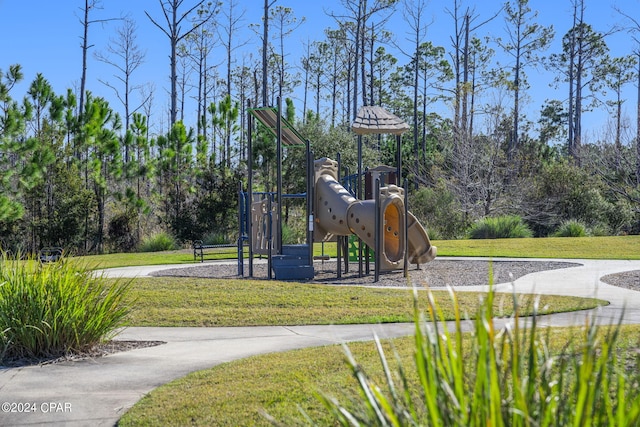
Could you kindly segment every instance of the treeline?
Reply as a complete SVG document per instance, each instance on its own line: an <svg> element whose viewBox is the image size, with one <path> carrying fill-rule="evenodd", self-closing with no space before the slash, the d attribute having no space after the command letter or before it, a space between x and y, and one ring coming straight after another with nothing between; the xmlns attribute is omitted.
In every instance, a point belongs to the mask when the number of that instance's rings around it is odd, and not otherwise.
<svg viewBox="0 0 640 427"><path fill-rule="evenodd" d="M106 250L134 250L144 236L168 229L180 242L199 238L209 233L219 233L224 239L236 215L237 191L241 176L238 168L231 169L218 162L199 143L194 131L177 121L168 134L150 138L146 116L134 112L129 128L124 129L120 118L103 98L87 95L82 113L76 114L77 100L71 91L64 95L55 94L46 79L41 74L32 82L24 99L20 103L10 97L10 89L22 79L20 66L13 66L0 75L0 211L0 246L5 250L29 252L47 246L61 246L74 253L100 253Z"/></svg>
<svg viewBox="0 0 640 427"><path fill-rule="evenodd" d="M152 22L170 36L176 52L171 64L171 108L167 130L152 133L153 94L141 89L141 105L130 105L133 72L144 58L135 43L135 22L123 20L115 42L101 59L124 72L119 78L123 86L108 85L122 102L123 114L91 90L56 94L43 74L36 75L25 94L15 94L15 86L24 79L19 64L0 71L0 246L6 250L36 251L45 246L60 246L77 253L135 250L143 239L165 231L183 244L197 238L215 242L233 241L237 236L237 191L247 180L247 105L274 105L277 96L288 97L301 88L305 96L299 116L288 99L284 114L311 143L316 157L342 155L343 164L353 172L356 165L355 139L348 126L360 105L378 104L407 121L411 130L402 136L403 174L410 180L410 205L435 238L460 238L478 219L506 215L519 215L538 237L552 234L567 221L577 221L593 234L640 233L640 125L633 136L622 114L623 89L640 78L636 56L610 58L605 35L584 22L584 2L573 1L573 26L562 36L562 51L542 56L556 32L535 23L536 15L525 0L510 1L493 19L503 19L507 29L505 38L490 41L477 36L482 32L479 16L455 0L447 11L455 30L448 50L426 40L426 1L343 1L344 14L335 17L338 27L326 30L326 40L310 43L299 70L286 62L286 38L302 24L290 9L264 2L262 63L233 66L234 36L239 24L235 1L221 6L196 1L193 9L178 10L182 3L159 3L165 16L177 16L193 25L181 34L168 18L165 26L147 13ZM522 113L528 87L526 74L534 65L554 72L562 100L548 100L535 120ZM254 168L259 189L272 190L275 182L275 146L272 135L261 129L254 129ZM405 13L405 20L414 37L404 64L385 49L390 35L383 24L400 7ZM292 147L285 150L283 180L288 193L304 192L303 150ZM378 135L365 140L365 166L395 163L395 141ZM584 137L582 114L594 108L608 109L613 126L594 142ZM305 226L293 201L286 206L287 238L295 240ZM194 87L198 121L192 127L184 123L186 99ZM218 54L229 58L220 69L208 66L215 51L213 36L219 37ZM495 46L514 61L508 68L495 63ZM87 2L84 26L89 29L95 2ZM432 105L449 105L451 115L436 114ZM85 35L83 56L90 44ZM127 50L135 56L117 55ZM186 81L198 82L192 89Z"/></svg>
<svg viewBox="0 0 640 427"><path fill-rule="evenodd" d="M77 253L135 250L143 238L165 230L184 244L194 239L231 243L237 236L237 206L239 185L246 184L246 161L234 161L230 165L215 155L195 132L177 121L168 134L150 138L145 115L134 113L129 128L124 131L119 117L102 97L87 96L84 113L77 117L74 94L55 95L44 77L38 75L21 103L6 96L0 102L1 159L0 233L2 249L33 251L45 246L60 246ZM551 235L564 221L578 220L595 234L640 233L640 188L635 171L635 145L617 147L613 144L583 145L579 165L561 146L552 146L522 133L518 150L509 155L510 116L498 114L491 132L474 134L473 144L464 150L456 149L452 122L432 114L427 120L424 149L415 154L411 142L413 129L403 136L403 173L411 182L411 207L436 238L463 238L467 229L480 217L519 214L538 236ZM299 131L310 140L316 157L334 157L339 151L346 169L356 171L356 148L353 135L346 126L331 127L311 111L304 121L297 121ZM275 182L275 143L265 130L256 129L254 165L258 190L273 190ZM304 192L304 149L293 147L285 149L283 179L287 193ZM365 139L364 162L369 166L395 163L395 139L375 136ZM242 150L238 126L216 128L216 132L231 132L234 154ZM20 67L14 66L2 77L4 90L20 79ZM286 115L295 122L293 107L289 101ZM238 115L238 106L223 101L232 108L227 114Z"/></svg>

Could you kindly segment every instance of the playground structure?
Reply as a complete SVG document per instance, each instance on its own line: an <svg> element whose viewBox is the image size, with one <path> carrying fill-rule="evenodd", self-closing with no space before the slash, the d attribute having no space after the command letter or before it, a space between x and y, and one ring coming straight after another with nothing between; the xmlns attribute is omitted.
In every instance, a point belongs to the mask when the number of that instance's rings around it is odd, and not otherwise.
<svg viewBox="0 0 640 427"><path fill-rule="evenodd" d="M412 213L405 211L404 189L392 184L377 188L374 199L362 200L357 199L338 182L338 162L327 158L315 160L315 191L314 216L315 220L314 241L328 241L337 236L349 236L353 233L369 247L379 249L380 270L384 271L400 269L404 267L405 254L409 263L422 264L434 259L436 255L436 248L432 246L425 230ZM382 230L376 230L377 221L383 225ZM381 221L377 220L376 216L381 216Z"/></svg>
<svg viewBox="0 0 640 427"><path fill-rule="evenodd" d="M346 272L349 266L347 254L347 236L357 236L359 274L363 275L363 263L365 259L368 274L370 254L372 249L375 271L375 281L378 281L380 272L404 269L406 277L408 263L420 265L436 258L436 248L432 246L426 231L413 214L407 210L407 182L401 187L400 135L409 128L403 121L378 107L362 107L352 128L358 136L358 172L356 176L357 188L341 183L339 152L337 161L327 158L314 160L309 141L303 139L293 127L280 114L280 99L277 107L249 108L248 133L248 158L252 160L252 122L255 118L276 137L276 192L253 192L253 180L252 161L248 162L248 192L240 190L238 256L238 275L244 276L243 243L248 240L248 276L253 277L254 255L267 255L268 279L274 274L276 279L310 279L314 278L313 255L313 242L337 242L337 276L341 277L343 256ZM381 166L362 173L362 135L372 133L394 133L397 141L396 168ZM282 193L282 144L289 146L304 146L306 150L306 193L289 195ZM307 238L304 244L287 245L282 243L282 200L288 197L306 198ZM362 191L362 177L366 178L366 195Z"/></svg>

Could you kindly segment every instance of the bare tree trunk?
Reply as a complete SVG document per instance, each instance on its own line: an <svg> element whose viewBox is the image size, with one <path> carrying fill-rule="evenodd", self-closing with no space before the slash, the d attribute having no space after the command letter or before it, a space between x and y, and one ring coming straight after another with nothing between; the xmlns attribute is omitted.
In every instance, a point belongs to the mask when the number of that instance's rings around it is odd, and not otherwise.
<svg viewBox="0 0 640 427"><path fill-rule="evenodd" d="M170 27L172 32L170 60L170 71L171 89L170 124L173 125L177 120L177 100L178 96L177 91L177 46L178 42L176 37L177 31L177 1L174 0L172 11L172 21Z"/></svg>
<svg viewBox="0 0 640 427"><path fill-rule="evenodd" d="M621 121L622 108L621 91L617 90L616 115L616 127L615 144L616 158L615 160L616 164L616 168L619 169L621 165L622 146L621 143L621 130L622 126Z"/></svg>
<svg viewBox="0 0 640 427"><path fill-rule="evenodd" d="M453 130L454 158L458 159L460 155L462 126L460 118L461 114L462 89L461 74L461 60L460 56L461 48L461 38L459 26L458 7L459 9L458 0L454 0L454 9L452 13L454 24L454 37L452 38L454 51L454 74L455 78L454 101L454 119ZM460 166L456 161L456 169Z"/></svg>
<svg viewBox="0 0 640 427"><path fill-rule="evenodd" d="M79 102L78 103L79 114L77 115L82 115L84 111L85 91L86 85L87 65L88 39L89 17L89 10L94 6L93 2L89 0L85 0L85 5L84 10L82 46L82 72L80 84Z"/></svg>
<svg viewBox="0 0 640 427"><path fill-rule="evenodd" d="M640 48L637 53L638 57L638 65L637 88L638 86L637 95L637 102L636 125L636 178L637 186L640 186Z"/></svg>
<svg viewBox="0 0 640 427"><path fill-rule="evenodd" d="M316 114L319 118L320 114L320 109L321 89L321 76L320 72L318 72L316 78L316 85L317 89L316 100Z"/></svg>
<svg viewBox="0 0 640 427"><path fill-rule="evenodd" d="M571 32L571 39L569 55L569 73L568 77L569 83L569 97L568 104L569 102L568 115L568 151L570 156L573 157L574 149L574 140L575 122L574 118L575 114L575 91L574 87L575 73L575 32ZM577 18L577 5L574 5L573 28L576 28Z"/></svg>
<svg viewBox="0 0 640 427"><path fill-rule="evenodd" d="M571 51L573 63L575 67L571 67L570 73L574 75L574 103L575 105L573 113L573 138L570 142L569 153L578 166L580 163L581 134L582 104L583 99L582 92L582 77L584 69L583 56L584 42L584 4L583 0L579 0L575 5L574 14L574 21L579 29L578 39L573 39L574 45ZM578 7L580 15L578 16Z"/></svg>
<svg viewBox="0 0 640 427"><path fill-rule="evenodd" d="M370 52L369 51L370 61L370 86L369 105L375 105L374 89L375 85L374 72L374 56L375 30L375 26L372 22L371 29Z"/></svg>
<svg viewBox="0 0 640 427"><path fill-rule="evenodd" d="M338 54L334 46L333 65L332 81L331 96L331 127L334 128L335 126L336 115L337 105L337 83L338 75L337 77L338 71Z"/></svg>
<svg viewBox="0 0 640 427"><path fill-rule="evenodd" d="M269 6L270 8L269 0L265 0L264 3L263 28L262 65L262 105L267 107L267 89L268 71L267 67L268 53L268 35L269 13Z"/></svg>
<svg viewBox="0 0 640 427"><path fill-rule="evenodd" d="M356 112L351 113L351 102L353 90L351 86L352 84L352 70L354 66L354 61L353 63L350 59L354 56L350 53L348 56L349 60L347 66L347 81L346 96L345 100L347 101L346 104L347 108L346 113L346 117L350 119L355 118Z"/></svg>
<svg viewBox="0 0 640 427"><path fill-rule="evenodd" d="M183 0L159 0L160 5L167 23L166 29L153 19L149 13L145 11L146 16L150 19L153 24L157 27L169 38L171 51L170 56L170 71L171 89L170 112L170 128L177 120L177 106L178 102L177 83L178 78L177 71L177 48L180 41L209 21L215 11L210 11L207 16L202 17L201 21L191 27L187 31L180 33L181 26L182 21L203 4L206 0L201 0L195 5L184 13L178 16L178 10L183 2Z"/></svg>
<svg viewBox="0 0 640 427"><path fill-rule="evenodd" d="M360 54L360 62L362 85L361 84L362 101L362 105L367 105L366 77L365 67L366 45L366 39L365 34L366 30L367 10L367 0L360 0L363 5L362 10L362 22L360 28L361 35L360 46L361 51Z"/></svg>
<svg viewBox="0 0 640 427"><path fill-rule="evenodd" d="M414 184L417 191L419 183L419 169L420 165L419 152L418 127L418 102L419 80L419 46L420 42L418 33L416 33L415 46L415 54L414 59L415 63L414 68L415 68L414 72L413 105L413 142L415 171L416 177ZM426 104L426 98L423 103Z"/></svg>
<svg viewBox="0 0 640 427"><path fill-rule="evenodd" d="M513 128L513 132L508 153L509 159L512 159L518 147L519 141L519 113L520 91L520 46L518 46L517 51L516 58L514 82L514 107Z"/></svg>
<svg viewBox="0 0 640 427"><path fill-rule="evenodd" d="M358 8L358 12L356 22L355 45L355 50L354 48L355 55L353 65L353 93L352 91L353 99L353 118L354 121L357 115L358 107L358 72L360 52L361 33L362 19L363 14L362 11L362 2L359 2Z"/></svg>
<svg viewBox="0 0 640 427"><path fill-rule="evenodd" d="M206 55L202 55L201 52L198 59L198 90L197 113L196 131L197 135L201 135L206 138L206 106L204 103L204 93L207 89L204 89L204 81L206 77L206 72L203 71L206 70L203 62Z"/></svg>
<svg viewBox="0 0 640 427"><path fill-rule="evenodd" d="M468 104L469 90L468 86L469 78L469 40L470 32L469 27L470 23L468 13L465 16L464 44L463 59L463 84L464 88L462 94L462 106L461 121L463 130L463 143L468 145L472 136L468 134Z"/></svg>
<svg viewBox="0 0 640 427"><path fill-rule="evenodd" d="M304 81L303 85L304 89L303 100L303 120L306 124L307 100L307 96L309 85L309 74L311 66L310 63L311 56L310 49L310 44L308 41L307 46L307 52L306 57L303 61Z"/></svg>

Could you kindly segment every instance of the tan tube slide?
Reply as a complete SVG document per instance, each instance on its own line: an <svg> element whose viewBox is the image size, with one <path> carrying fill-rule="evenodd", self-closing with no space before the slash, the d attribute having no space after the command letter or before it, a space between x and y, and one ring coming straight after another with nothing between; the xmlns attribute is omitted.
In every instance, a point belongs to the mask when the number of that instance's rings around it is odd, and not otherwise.
<svg viewBox="0 0 640 427"><path fill-rule="evenodd" d="M356 235L370 247L375 249L375 200L359 200L352 196L337 180L337 162L326 157L315 161L315 195L314 240L327 241L336 236ZM394 185L388 185L380 190L380 205L383 227L382 237L381 270L402 269L404 258L404 227L407 220L408 234L408 259L410 263L419 264L430 261L436 257L436 248L432 246L425 230L412 213L405 217L403 189Z"/></svg>

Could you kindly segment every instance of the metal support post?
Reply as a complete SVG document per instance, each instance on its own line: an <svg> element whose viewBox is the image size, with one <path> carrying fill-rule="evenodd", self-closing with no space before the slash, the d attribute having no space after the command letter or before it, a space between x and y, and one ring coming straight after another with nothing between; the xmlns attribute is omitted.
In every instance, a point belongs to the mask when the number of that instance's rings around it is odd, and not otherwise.
<svg viewBox="0 0 640 427"><path fill-rule="evenodd" d="M382 241L381 243L382 231L383 214L384 213L380 212L381 208L380 193L380 182L379 178L375 178L375 216L374 241L375 249L374 247L375 255L374 278L374 282L378 282L380 274L380 267L381 255Z"/></svg>
<svg viewBox="0 0 640 427"><path fill-rule="evenodd" d="M247 121L248 126L247 133L247 165L248 175L247 179L248 203L247 233L249 252L249 277L253 278L254 255L253 248L253 226L252 221L251 206L253 202L253 160L252 139L253 119L251 114L248 114ZM247 102L249 110L251 107L251 102L249 99Z"/></svg>

